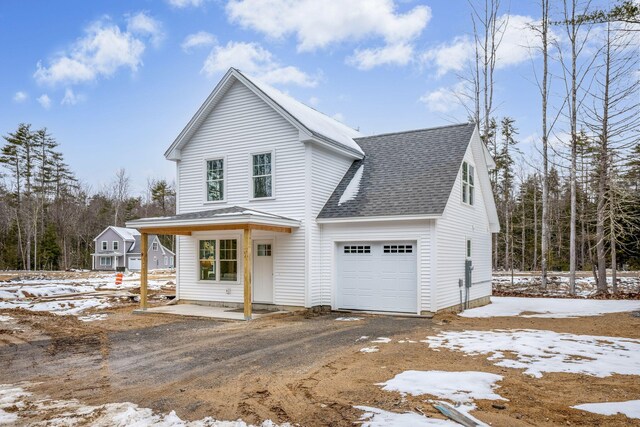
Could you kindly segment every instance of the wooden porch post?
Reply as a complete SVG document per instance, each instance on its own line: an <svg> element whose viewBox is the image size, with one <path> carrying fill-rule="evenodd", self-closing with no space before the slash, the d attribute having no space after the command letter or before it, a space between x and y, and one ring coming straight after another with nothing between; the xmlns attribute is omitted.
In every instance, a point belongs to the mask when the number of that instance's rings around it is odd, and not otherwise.
<svg viewBox="0 0 640 427"><path fill-rule="evenodd" d="M251 283L252 257L252 252L251 229L248 227L243 230L243 259L244 281L244 320L251 320L252 314L252 297L251 292L252 288Z"/></svg>
<svg viewBox="0 0 640 427"><path fill-rule="evenodd" d="M147 304L148 266L148 235L143 232L140 237L141 239L141 273L140 277L141 279L140 290L140 307L143 311L147 309Z"/></svg>

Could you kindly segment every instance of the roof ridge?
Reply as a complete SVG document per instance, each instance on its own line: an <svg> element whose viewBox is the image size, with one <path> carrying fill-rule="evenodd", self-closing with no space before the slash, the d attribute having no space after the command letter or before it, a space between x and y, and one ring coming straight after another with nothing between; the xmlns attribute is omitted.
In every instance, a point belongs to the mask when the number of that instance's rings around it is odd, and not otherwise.
<svg viewBox="0 0 640 427"><path fill-rule="evenodd" d="M419 132L428 131L446 128L467 126L476 123L472 122L464 122L466 123L461 123L446 125L439 126L427 128L414 129L405 131L399 131L370 135L362 137L354 138L354 140L359 140L377 137L393 135Z"/></svg>

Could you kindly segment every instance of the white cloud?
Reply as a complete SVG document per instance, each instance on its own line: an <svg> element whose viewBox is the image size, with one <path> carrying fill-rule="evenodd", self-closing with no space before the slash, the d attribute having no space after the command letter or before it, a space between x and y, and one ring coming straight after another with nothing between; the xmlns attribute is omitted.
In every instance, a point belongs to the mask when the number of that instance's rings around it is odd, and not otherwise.
<svg viewBox="0 0 640 427"><path fill-rule="evenodd" d="M312 87L317 85L317 79L292 66L283 66L278 63L271 53L256 43L230 42L225 46L216 46L206 58L202 72L209 76L225 71L232 66L252 75L267 83L276 84L294 84L300 86Z"/></svg>
<svg viewBox="0 0 640 427"><path fill-rule="evenodd" d="M204 0L167 0L167 3L174 7L179 8L194 7L198 7L204 4Z"/></svg>
<svg viewBox="0 0 640 427"><path fill-rule="evenodd" d="M466 88L464 82L459 82L451 87L441 87L433 91L428 92L419 98L419 101L424 103L430 112L446 114L444 113L450 113L459 109L462 107L462 101Z"/></svg>
<svg viewBox="0 0 640 427"><path fill-rule="evenodd" d="M346 62L362 70L368 70L381 65L389 64L402 66L408 64L411 60L413 56L413 45L402 43L401 44L389 45L379 48L373 48L360 50L356 50L353 55Z"/></svg>
<svg viewBox="0 0 640 427"><path fill-rule="evenodd" d="M309 98L308 102L311 106L315 106L314 107L318 105L320 101L318 97L313 96Z"/></svg>
<svg viewBox="0 0 640 427"><path fill-rule="evenodd" d="M164 34L162 28L162 24L158 21L144 12L141 12L127 17L127 31L132 34L138 34L150 36L152 43L157 47L164 38Z"/></svg>
<svg viewBox="0 0 640 427"><path fill-rule="evenodd" d="M67 88L65 91L65 95L61 101L61 105L75 105L80 102L84 101L84 96L80 94L76 94L71 88Z"/></svg>
<svg viewBox="0 0 640 427"><path fill-rule="evenodd" d="M99 77L109 77L122 68L128 68L134 73L142 63L142 55L145 49L144 39L138 36L149 36L152 41L161 33L155 32L159 27L159 23L143 14L138 14L129 18L129 31L123 31L108 19L97 21L86 28L84 36L78 39L65 51L58 54L45 67L39 60L34 77L38 83L55 85L60 83L69 84L75 84L95 81Z"/></svg>
<svg viewBox="0 0 640 427"><path fill-rule="evenodd" d="M405 13L398 13L394 0L336 0L330 1L302 0L229 0L226 9L230 21L246 28L255 30L271 38L280 39L290 36L296 37L298 51L304 52L325 48L338 43L352 43L365 40L378 39L384 43L380 46L356 50L347 62L362 69L367 69L384 64L406 65L410 60L415 39L419 37L431 18L431 9L424 5L417 6Z"/></svg>
<svg viewBox="0 0 640 427"><path fill-rule="evenodd" d="M216 39L214 35L205 31L201 31L196 33L188 35L184 40L180 47L186 52L190 52L193 48L212 46L216 44Z"/></svg>
<svg viewBox="0 0 640 427"><path fill-rule="evenodd" d="M29 97L27 93L23 91L19 91L17 92L16 92L13 98L14 102L18 103L22 103L28 100L28 96Z"/></svg>
<svg viewBox="0 0 640 427"><path fill-rule="evenodd" d="M461 71L467 66L468 62L472 60L474 56L474 44L472 39L467 36L459 36L449 43L444 43L426 51L422 54L420 60L427 65L434 66L437 70L436 74L439 77L451 71Z"/></svg>
<svg viewBox="0 0 640 427"><path fill-rule="evenodd" d="M518 65L537 55L541 42L535 31L530 27L538 22L530 16L510 15L505 14L498 18L497 27L502 28L501 39L497 52L496 66L498 69ZM436 68L436 76L440 77L450 72L459 72L465 69L474 60L475 52L474 38L464 35L455 37L451 42L446 42L427 50L420 56L420 60L423 64ZM552 33L549 38L557 37Z"/></svg>
<svg viewBox="0 0 640 427"><path fill-rule="evenodd" d="M48 110L51 106L51 100L47 94L44 94L37 98L37 100L43 108L47 109Z"/></svg>

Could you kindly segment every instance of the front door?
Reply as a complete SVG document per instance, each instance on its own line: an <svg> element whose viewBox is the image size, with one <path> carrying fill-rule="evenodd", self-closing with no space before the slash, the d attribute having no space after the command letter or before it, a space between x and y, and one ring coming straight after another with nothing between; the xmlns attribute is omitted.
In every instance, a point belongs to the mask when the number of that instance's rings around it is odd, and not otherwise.
<svg viewBox="0 0 640 427"><path fill-rule="evenodd" d="M273 303L273 269L272 244L272 240L257 240L253 242L253 275L252 279L253 287L253 302L260 303Z"/></svg>

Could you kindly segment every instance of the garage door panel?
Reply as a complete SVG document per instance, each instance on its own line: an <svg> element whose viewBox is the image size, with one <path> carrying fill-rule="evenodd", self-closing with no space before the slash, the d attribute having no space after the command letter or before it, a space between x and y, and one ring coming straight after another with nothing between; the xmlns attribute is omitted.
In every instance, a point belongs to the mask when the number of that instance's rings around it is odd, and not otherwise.
<svg viewBox="0 0 640 427"><path fill-rule="evenodd" d="M348 242L338 244L338 281L337 302L338 308L377 311L409 312L414 313L417 309L416 242Z"/></svg>

